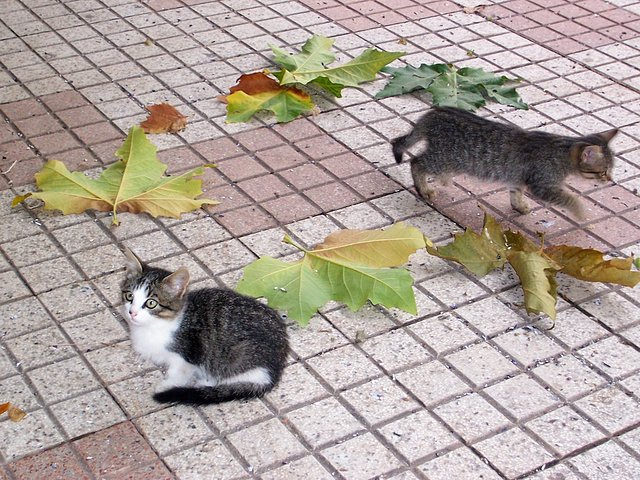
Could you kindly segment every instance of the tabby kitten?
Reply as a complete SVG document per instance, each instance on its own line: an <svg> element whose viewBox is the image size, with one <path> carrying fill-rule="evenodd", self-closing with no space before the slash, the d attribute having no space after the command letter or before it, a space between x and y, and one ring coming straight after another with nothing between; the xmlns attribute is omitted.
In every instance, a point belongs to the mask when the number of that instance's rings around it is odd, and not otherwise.
<svg viewBox="0 0 640 480"><path fill-rule="evenodd" d="M401 163L403 153L421 140L425 140L427 144L425 151L411 159L411 172L418 193L427 201L433 201L434 191L427 183L427 176L438 177L446 183L451 176L465 173L482 179L501 181L510 185L510 200L512 208L522 214L529 213L529 208L522 196L523 190L526 186L532 196L540 200L566 208L577 218L583 218L583 211L578 199L563 189L563 182L569 174L579 174L587 178L596 178L604 181L609 180L613 166L613 154L608 145L618 129L580 137L571 137L536 131L526 131L518 127L492 121L460 109L448 107L435 107L420 118L411 132L392 141L393 152L397 163Z"/></svg>
<svg viewBox="0 0 640 480"><path fill-rule="evenodd" d="M256 300L225 289L205 288L186 293L190 275L184 267L172 272L144 265L132 252L126 249L126 277L122 284L125 318L130 326L130 336L133 348L142 357L168 369L165 379L158 384L154 398L157 402L179 402L189 404L208 404L259 397L273 389L280 379L288 353L288 339L285 324L277 312Z"/></svg>

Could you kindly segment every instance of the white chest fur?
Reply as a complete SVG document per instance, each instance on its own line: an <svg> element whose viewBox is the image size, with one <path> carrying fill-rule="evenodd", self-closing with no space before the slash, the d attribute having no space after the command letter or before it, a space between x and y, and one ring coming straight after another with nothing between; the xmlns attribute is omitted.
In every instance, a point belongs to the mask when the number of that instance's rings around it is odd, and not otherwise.
<svg viewBox="0 0 640 480"><path fill-rule="evenodd" d="M156 319L143 325L131 325L131 338L133 349L142 357L149 360L158 365L168 365L170 361L176 354L167 350L173 339L174 334L180 323L179 319L172 321L167 321L159 319Z"/></svg>

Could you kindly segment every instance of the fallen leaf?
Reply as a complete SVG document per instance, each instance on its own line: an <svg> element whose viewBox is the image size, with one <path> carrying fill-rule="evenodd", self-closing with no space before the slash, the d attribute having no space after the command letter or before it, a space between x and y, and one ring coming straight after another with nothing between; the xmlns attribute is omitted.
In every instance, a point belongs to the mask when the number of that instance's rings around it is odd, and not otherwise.
<svg viewBox="0 0 640 480"><path fill-rule="evenodd" d="M454 241L446 245L438 247L427 245L427 252L433 255L458 262L475 274L482 277L494 269L502 267L507 262L505 240L504 235L498 224L493 217L485 214L483 227L480 235L468 228L461 234L454 234Z"/></svg>
<svg viewBox="0 0 640 480"><path fill-rule="evenodd" d="M10 407L10 403L8 402L0 404L0 415L8 411Z"/></svg>
<svg viewBox="0 0 640 480"><path fill-rule="evenodd" d="M616 258L605 260L602 252L592 249L583 249L579 247L562 245L545 248L544 253L562 266L561 272L567 274L584 281L612 283L634 288L640 281L640 272L631 270L634 260L633 258Z"/></svg>
<svg viewBox="0 0 640 480"><path fill-rule="evenodd" d="M26 416L26 412L17 407L12 404L9 407L8 412L8 416L11 421L15 422L19 422Z"/></svg>
<svg viewBox="0 0 640 480"><path fill-rule="evenodd" d="M392 77L384 88L376 94L376 98L383 98L407 93L423 89L432 95L433 104L439 106L450 106L472 111L484 105L489 97L499 103L513 106L522 109L529 108L521 99L513 86L507 85L516 81L505 76L499 76L481 69L468 67L460 68L447 64L423 64L418 67L409 66L402 68L384 68L384 72L390 73Z"/></svg>
<svg viewBox="0 0 640 480"><path fill-rule="evenodd" d="M304 112L312 110L315 106L309 95L298 88L287 86L282 86L275 80L260 72L250 74L245 74L240 77L237 85L230 88L231 94L217 98L227 104L227 121L232 123L237 122L246 122L256 113L262 110L267 110L274 113L278 122L287 122L296 118Z"/></svg>
<svg viewBox="0 0 640 480"><path fill-rule="evenodd" d="M36 176L36 184L39 191L21 198L32 197L43 201L45 210L59 210L64 214L76 214L91 209L113 213L113 223L118 224L117 212L139 213L144 211L155 217L162 216L177 218L183 213L197 209L206 204L214 205L220 202L208 199L195 200L202 193L200 180L193 179L194 176L203 174L205 168L216 166L208 164L177 176L164 176L167 166L156 159L156 148L146 137L141 128L134 126L130 130L125 142L116 154L121 160L107 167L96 181L79 172L70 172L62 162L55 160L48 161Z"/></svg>
<svg viewBox="0 0 640 480"><path fill-rule="evenodd" d="M407 269L392 268L406 263L409 255L425 245L425 237L419 230L399 223L385 230L342 230L329 235L324 242L310 251L298 247L287 235L284 241L295 246L304 252L303 258L295 262L288 263L268 257L261 258L246 267L237 289L241 293L257 297L264 297L273 308L287 310L289 317L305 326L316 311L329 300L340 301L353 310L359 309L368 301L390 307L396 307L415 314L417 310L412 287L413 281Z"/></svg>
<svg viewBox="0 0 640 480"><path fill-rule="evenodd" d="M315 35L303 45L301 53L292 55L278 47L270 46L274 54L274 60L284 69L273 74L279 79L281 85L299 83L303 85L312 84L330 92L333 96L340 97L343 87L356 87L361 83L375 79L375 75L387 64L402 56L405 52L386 52L371 48L367 49L361 54L347 63L338 66L328 67L327 65L334 61L335 55L330 50L334 41L320 35Z"/></svg>
<svg viewBox="0 0 640 480"><path fill-rule="evenodd" d="M150 113L146 120L140 123L140 127L148 134L176 133L185 129L187 124L187 118L172 106L166 103L154 105L146 107Z"/></svg>

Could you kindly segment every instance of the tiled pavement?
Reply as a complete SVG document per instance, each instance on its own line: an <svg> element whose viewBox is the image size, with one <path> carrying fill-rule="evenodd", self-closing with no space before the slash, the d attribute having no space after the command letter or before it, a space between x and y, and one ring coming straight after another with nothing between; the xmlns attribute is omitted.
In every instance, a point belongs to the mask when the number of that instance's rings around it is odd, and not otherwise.
<svg viewBox="0 0 640 480"><path fill-rule="evenodd" d="M260 255L285 256L292 251L280 242L285 232L309 246L340 228L377 228L401 219L419 227L434 240L445 240L460 226L480 226L482 206L506 224L529 233L546 232L546 242L577 244L626 255L638 252L640 205L640 2L633 0L382 1L282 0L0 0L0 152L0 402L11 400L29 413L20 424L0 418L0 479L110 478L413 479L640 479L640 319L638 290L560 279L557 325L523 314L521 291L509 270L478 279L459 268L419 252L412 260L420 316L369 306L356 314L332 304L306 328L290 327L293 355L280 386L263 400L203 408L167 407L154 404L149 395L161 372L133 356L118 308L123 259L118 247L127 244L145 260L170 268L185 264L200 284L236 285L242 267ZM314 32L332 37L343 60L370 46L409 53L396 65L444 62L476 66L522 78L521 94L532 107L528 112L492 105L481 112L529 128L577 134L617 128L615 183L600 185L574 178L569 185L588 205L588 220L579 224L560 211L539 206L526 218L511 213L505 188L460 178L440 192L434 209L415 199L407 164L394 164L387 140L405 132L429 104L420 94L374 101L384 80L346 91L343 99L321 101L321 114L275 126L267 116L248 124L225 124L224 105L216 100L240 75L271 66L269 43L295 49ZM190 117L189 127L179 135L152 137L172 173L207 162L219 164L205 175L206 195L223 203L177 221L122 214L122 226L112 229L109 218L91 213L67 217L9 204L14 194L32 189L33 175L48 158L59 158L75 169L90 170L112 162L127 129L144 118L144 105L168 101Z"/></svg>

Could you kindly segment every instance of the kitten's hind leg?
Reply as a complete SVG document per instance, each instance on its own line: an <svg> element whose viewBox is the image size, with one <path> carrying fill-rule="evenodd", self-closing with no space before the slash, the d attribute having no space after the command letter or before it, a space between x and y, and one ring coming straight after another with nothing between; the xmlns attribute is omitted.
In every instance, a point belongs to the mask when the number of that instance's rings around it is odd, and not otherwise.
<svg viewBox="0 0 640 480"><path fill-rule="evenodd" d="M429 185L427 181L428 176L432 174L425 168L423 160L422 162L419 157L411 160L411 172L415 187L421 197L427 202L432 203L435 197L435 192Z"/></svg>
<svg viewBox="0 0 640 480"><path fill-rule="evenodd" d="M171 388L189 385L193 380L196 374L197 367L187 362L179 355L175 354L175 356L169 360L167 372L165 378L156 385L156 392L160 392Z"/></svg>
<svg viewBox="0 0 640 480"><path fill-rule="evenodd" d="M521 214L525 215L529 213L530 209L527 203L523 198L523 191L522 187L512 187L510 190L510 201L512 208Z"/></svg>
<svg viewBox="0 0 640 480"><path fill-rule="evenodd" d="M564 208L571 212L576 219L580 220L584 220L584 212L581 203L575 196L568 193L560 187L553 187L529 186L532 195L545 202L547 202Z"/></svg>

